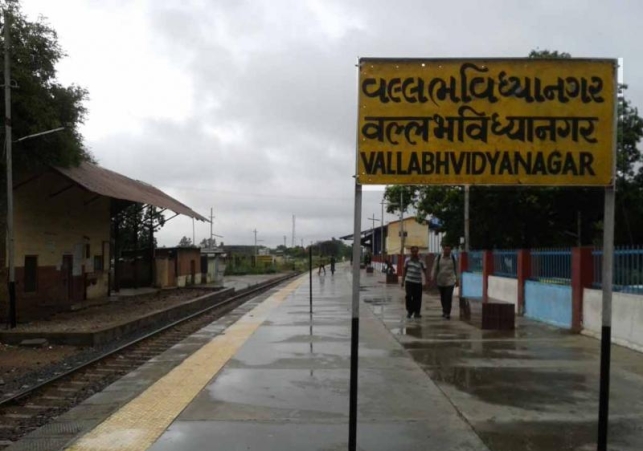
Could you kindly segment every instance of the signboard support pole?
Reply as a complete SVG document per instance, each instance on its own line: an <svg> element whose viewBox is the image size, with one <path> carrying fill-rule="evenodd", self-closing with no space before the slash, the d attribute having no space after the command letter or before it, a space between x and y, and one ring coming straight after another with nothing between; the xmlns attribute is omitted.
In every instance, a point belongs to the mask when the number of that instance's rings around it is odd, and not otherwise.
<svg viewBox="0 0 643 451"><path fill-rule="evenodd" d="M602 320L601 343L600 378L598 432L598 451L607 451L607 442L609 407L610 368L612 300L614 242L615 191L614 186L606 187L605 194L604 221L603 242L602 273Z"/></svg>
<svg viewBox="0 0 643 451"><path fill-rule="evenodd" d="M310 314L312 314L312 302L313 298L312 293L312 275L313 271L312 260L312 244L309 248L309 298Z"/></svg>
<svg viewBox="0 0 643 451"><path fill-rule="evenodd" d="M470 227L469 229L470 223L470 208L469 210L470 202L470 186L465 184L464 191L464 200L465 204L464 209L464 236L465 240L464 245L464 250L469 253L470 247Z"/></svg>
<svg viewBox="0 0 643 451"><path fill-rule="evenodd" d="M361 235L362 190L362 186L356 182L355 187L354 218L353 247L352 290L352 306L351 339L350 377L349 412L349 451L356 451L357 419L357 400L358 378L358 354L359 332L359 304L360 282L360 257Z"/></svg>

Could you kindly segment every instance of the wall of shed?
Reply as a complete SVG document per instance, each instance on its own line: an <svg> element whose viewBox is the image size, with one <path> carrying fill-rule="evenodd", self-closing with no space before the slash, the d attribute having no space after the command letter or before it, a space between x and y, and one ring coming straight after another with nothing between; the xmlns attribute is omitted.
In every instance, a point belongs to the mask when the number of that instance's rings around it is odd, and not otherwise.
<svg viewBox="0 0 643 451"><path fill-rule="evenodd" d="M59 174L50 171L14 190L14 210L16 289L18 320L23 321L48 314L54 311L67 309L84 300L105 296L108 290L109 246L110 234L110 199L100 197L74 186L64 191L60 191L73 184ZM37 256L36 291L25 292L25 256ZM71 289L66 290L63 270L63 258L66 254L73 259ZM102 257L103 269L94 269L94 259L97 255ZM0 310L0 315L6 316L8 310L4 305Z"/></svg>

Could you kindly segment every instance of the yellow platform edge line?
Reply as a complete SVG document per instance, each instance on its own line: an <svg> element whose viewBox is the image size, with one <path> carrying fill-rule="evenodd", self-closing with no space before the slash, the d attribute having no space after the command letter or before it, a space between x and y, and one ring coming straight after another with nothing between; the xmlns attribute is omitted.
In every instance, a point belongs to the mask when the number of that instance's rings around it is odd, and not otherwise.
<svg viewBox="0 0 643 451"><path fill-rule="evenodd" d="M65 451L145 451L154 443L180 413L221 369L265 320L270 312L288 298L306 278L300 277L261 303L197 351L155 383L69 447Z"/></svg>

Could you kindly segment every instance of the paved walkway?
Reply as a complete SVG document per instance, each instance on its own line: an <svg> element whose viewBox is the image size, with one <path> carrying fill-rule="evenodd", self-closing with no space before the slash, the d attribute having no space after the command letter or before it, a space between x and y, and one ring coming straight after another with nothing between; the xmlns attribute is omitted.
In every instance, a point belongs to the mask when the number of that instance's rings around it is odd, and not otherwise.
<svg viewBox="0 0 643 451"><path fill-rule="evenodd" d="M511 332L482 331L458 320L457 301L450 321L442 320L438 296L425 295L422 320L405 320L403 293L399 285L383 285L383 275L362 275L362 298L398 341L431 378L488 447L494 451L583 451L596 450L600 348L600 341L523 318L518 318L516 330ZM612 361L609 443L612 450L643 450L643 354L618 346L612 346Z"/></svg>
<svg viewBox="0 0 643 451"><path fill-rule="evenodd" d="M48 426L48 448L33 448L45 432L38 432L14 449L64 449L72 451L267 450L347 450L351 281L348 265L340 265L335 275L313 276L313 315L309 314L308 275L254 300L196 334L61 417L61 421ZM516 332L483 332L457 320L441 320L434 296L425 301L422 319L406 320L401 287L384 285L382 274L362 275L360 349L358 450L511 451L582 451L595 449L599 342L520 318ZM643 450L643 354L614 346L611 410L610 450ZM79 439L70 437L76 430L86 434Z"/></svg>

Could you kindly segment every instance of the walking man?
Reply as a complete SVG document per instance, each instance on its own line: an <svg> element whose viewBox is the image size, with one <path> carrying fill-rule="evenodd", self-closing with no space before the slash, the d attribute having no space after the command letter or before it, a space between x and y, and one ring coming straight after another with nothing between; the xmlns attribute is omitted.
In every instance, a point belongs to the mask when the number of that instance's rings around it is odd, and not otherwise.
<svg viewBox="0 0 643 451"><path fill-rule="evenodd" d="M458 279L457 266L455 257L451 252L451 247L447 244L442 242L442 251L435 260L431 273L431 279L436 281L440 294L440 298L443 312L442 317L446 319L450 319L454 287L458 285Z"/></svg>
<svg viewBox="0 0 643 451"><path fill-rule="evenodd" d="M320 255L319 260L319 264L318 275L321 275L322 270L325 276L326 273L325 265L324 258L324 257Z"/></svg>
<svg viewBox="0 0 643 451"><path fill-rule="evenodd" d="M417 246L411 246L411 257L406 259L404 266L401 285L405 287L406 297L406 302L407 318L415 317L416 318L421 318L421 312L422 292L426 276L426 265L420 259L418 254L419 250Z"/></svg>

